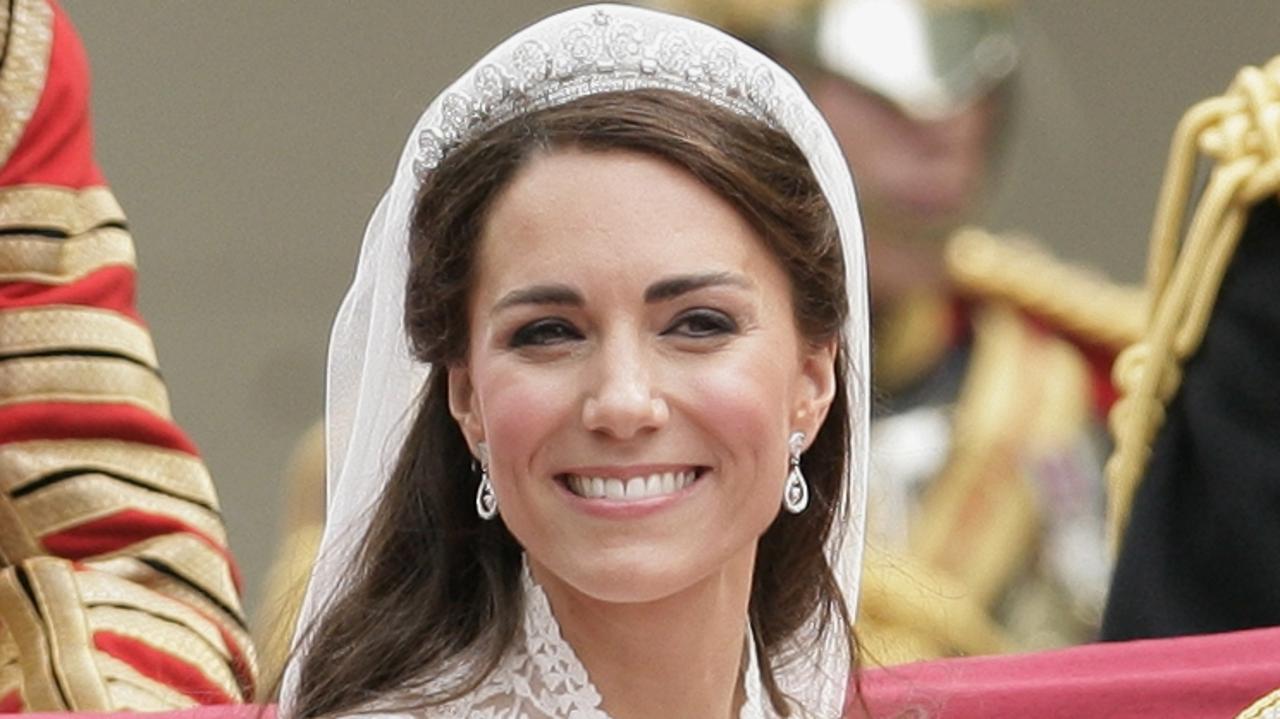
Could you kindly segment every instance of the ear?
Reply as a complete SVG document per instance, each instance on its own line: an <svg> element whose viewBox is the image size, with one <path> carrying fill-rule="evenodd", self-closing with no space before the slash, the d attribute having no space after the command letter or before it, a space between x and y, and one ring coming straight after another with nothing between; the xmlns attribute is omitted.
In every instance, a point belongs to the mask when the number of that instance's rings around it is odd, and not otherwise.
<svg viewBox="0 0 1280 719"><path fill-rule="evenodd" d="M468 366L456 365L448 368L448 397L450 413L457 422L474 455L477 444L484 440L483 419Z"/></svg>
<svg viewBox="0 0 1280 719"><path fill-rule="evenodd" d="M836 370L835 366L838 344L837 337L818 345L803 346L800 361L800 378L792 410L792 431L802 431L811 443L825 419L835 396L836 386Z"/></svg>

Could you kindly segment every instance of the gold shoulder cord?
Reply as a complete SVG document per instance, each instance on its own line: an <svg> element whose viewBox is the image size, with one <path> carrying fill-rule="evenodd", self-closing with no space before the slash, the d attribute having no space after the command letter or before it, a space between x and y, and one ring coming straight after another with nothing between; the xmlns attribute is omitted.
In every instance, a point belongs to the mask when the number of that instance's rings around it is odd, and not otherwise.
<svg viewBox="0 0 1280 719"><path fill-rule="evenodd" d="M953 234L945 244L944 255L949 276L963 293L1009 304L1048 321L1055 329L1064 331L1071 337L1117 350L1138 341L1145 326L1145 296L1140 288L1117 283L1092 269L1060 260L1026 237L994 235L976 227L965 227Z"/></svg>
<svg viewBox="0 0 1280 719"><path fill-rule="evenodd" d="M1148 308L1143 338L1119 355L1112 376L1121 396L1110 414L1110 425L1116 445L1106 467L1109 496L1109 532L1112 550L1118 550L1136 489L1151 454L1151 445L1165 417L1165 407L1181 382L1181 367L1202 341L1220 285L1244 227L1251 207L1268 196L1280 194L1280 57L1276 57L1263 68L1247 67L1241 70L1226 94L1195 105L1177 126L1153 226L1147 272ZM1212 162L1212 172L1183 234L1200 152Z"/></svg>

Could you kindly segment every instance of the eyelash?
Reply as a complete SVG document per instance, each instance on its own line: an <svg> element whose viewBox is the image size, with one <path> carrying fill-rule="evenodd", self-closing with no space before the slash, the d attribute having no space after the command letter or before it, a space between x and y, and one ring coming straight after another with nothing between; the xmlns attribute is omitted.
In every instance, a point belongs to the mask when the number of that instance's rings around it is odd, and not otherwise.
<svg viewBox="0 0 1280 719"><path fill-rule="evenodd" d="M739 329L737 324L727 313L707 308L699 308L682 313L661 335L680 335L693 339L708 338L736 333ZM582 334L569 321L559 318L543 318L518 328L508 342L511 348L552 346L584 338Z"/></svg>
<svg viewBox="0 0 1280 719"><path fill-rule="evenodd" d="M690 330L683 333L686 337L695 338L706 338L738 332L738 324L726 313L708 308L697 308L684 313L666 330L662 334L667 335L676 333L676 329L683 326ZM697 330L692 330L692 325L696 323L702 323L704 328Z"/></svg>
<svg viewBox="0 0 1280 719"><path fill-rule="evenodd" d="M559 318L547 318L537 320L521 327L513 334L509 343L510 347L515 348L531 346L548 346L562 343L569 340L581 339L582 335L571 323Z"/></svg>

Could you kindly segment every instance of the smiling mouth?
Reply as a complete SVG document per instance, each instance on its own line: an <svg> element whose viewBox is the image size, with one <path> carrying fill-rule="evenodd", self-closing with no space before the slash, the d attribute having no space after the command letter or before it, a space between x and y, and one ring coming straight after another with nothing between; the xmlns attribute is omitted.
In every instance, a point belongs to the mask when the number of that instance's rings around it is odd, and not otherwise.
<svg viewBox="0 0 1280 719"><path fill-rule="evenodd" d="M682 490L697 480L705 472L702 468L679 471L663 472L625 478L594 476L571 474L560 475L559 479L574 495L587 499L603 499L619 502L637 501L674 494Z"/></svg>

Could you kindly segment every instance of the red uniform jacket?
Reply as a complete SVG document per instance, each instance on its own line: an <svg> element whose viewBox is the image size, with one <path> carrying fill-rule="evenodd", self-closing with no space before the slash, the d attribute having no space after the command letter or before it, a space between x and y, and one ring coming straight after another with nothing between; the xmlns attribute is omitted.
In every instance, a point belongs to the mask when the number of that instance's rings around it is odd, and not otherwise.
<svg viewBox="0 0 1280 719"><path fill-rule="evenodd" d="M92 158L88 68L82 45L65 15L53 0L15 0L0 9L0 181L0 712L150 710L251 700L256 669L239 599L239 580L230 555L212 482L193 444L172 419L150 336L136 310L134 249L125 218Z"/></svg>

